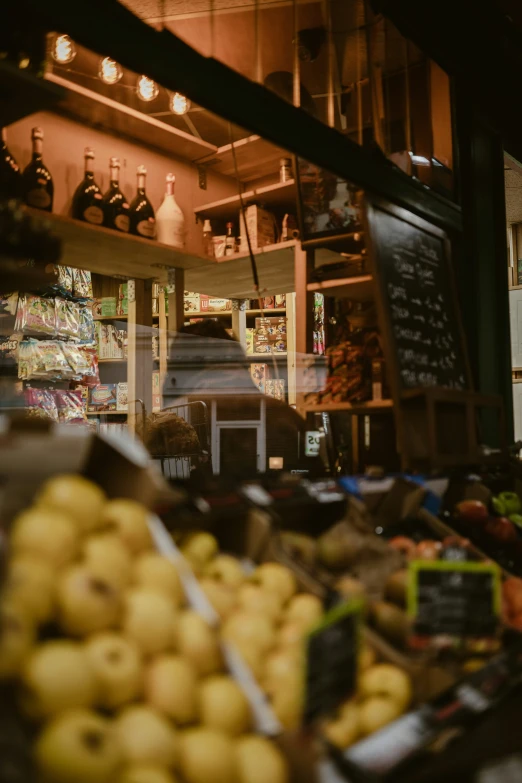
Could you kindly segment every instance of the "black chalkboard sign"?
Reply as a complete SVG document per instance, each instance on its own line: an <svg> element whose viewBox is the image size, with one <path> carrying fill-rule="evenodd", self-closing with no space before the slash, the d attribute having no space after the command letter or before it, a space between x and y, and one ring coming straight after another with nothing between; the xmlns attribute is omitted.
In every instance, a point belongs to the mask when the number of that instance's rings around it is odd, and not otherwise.
<svg viewBox="0 0 522 783"><path fill-rule="evenodd" d="M470 388L461 324L453 287L452 273L449 261L449 243L444 232L401 208L373 203L367 205L367 226L375 276L377 280L381 310L386 328L386 336L395 365L396 393L408 388L437 387L462 390Z"/></svg>
<svg viewBox="0 0 522 783"><path fill-rule="evenodd" d="M413 634L417 637L431 637L441 635L449 635L460 639L493 637L497 630L499 621L500 597L499 569L493 564L447 561L414 561L409 564L410 574L408 600L408 612L413 621Z"/></svg>
<svg viewBox="0 0 522 783"><path fill-rule="evenodd" d="M355 692L357 682L361 608L361 601L356 599L333 608L325 614L320 626L309 635L306 648L305 694L303 716L304 723L308 725L320 717L331 713Z"/></svg>

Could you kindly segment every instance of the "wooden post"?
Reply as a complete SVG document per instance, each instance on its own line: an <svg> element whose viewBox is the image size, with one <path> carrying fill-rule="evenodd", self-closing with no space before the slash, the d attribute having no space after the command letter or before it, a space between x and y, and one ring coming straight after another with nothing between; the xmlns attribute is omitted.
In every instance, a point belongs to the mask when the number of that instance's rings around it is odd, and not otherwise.
<svg viewBox="0 0 522 783"><path fill-rule="evenodd" d="M307 354L313 354L313 310L314 294L306 289L309 278L309 274L313 267L313 251L304 251L298 243L294 249L295 257L295 296L294 311L295 333L295 372L296 402L298 409L302 405L304 384L303 376L306 369Z"/></svg>
<svg viewBox="0 0 522 783"><path fill-rule="evenodd" d="M288 384L288 405L296 405L297 401L296 353L296 333L295 310L296 293L287 293L286 299L287 352Z"/></svg>
<svg viewBox="0 0 522 783"><path fill-rule="evenodd" d="M130 430L135 432L137 417L143 414L150 414L152 407L152 280L139 280L129 281L128 288L128 397L129 401L128 424Z"/></svg>
<svg viewBox="0 0 522 783"><path fill-rule="evenodd" d="M168 291L169 313L169 329L172 331L177 331L183 326L185 318L184 315L184 269L169 269L168 274Z"/></svg>
<svg viewBox="0 0 522 783"><path fill-rule="evenodd" d="M232 329L236 340L241 344L246 352L246 312L249 300L243 299L232 299Z"/></svg>
<svg viewBox="0 0 522 783"><path fill-rule="evenodd" d="M159 370L160 392L162 395L167 369L168 341L168 324L166 312L166 293L163 286L160 291L159 300ZM163 401L161 398L161 409L163 406Z"/></svg>

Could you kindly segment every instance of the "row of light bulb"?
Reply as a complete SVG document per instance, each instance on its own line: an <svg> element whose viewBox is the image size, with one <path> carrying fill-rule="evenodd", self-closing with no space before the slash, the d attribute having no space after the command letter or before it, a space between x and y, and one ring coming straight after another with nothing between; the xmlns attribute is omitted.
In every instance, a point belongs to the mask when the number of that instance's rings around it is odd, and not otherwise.
<svg viewBox="0 0 522 783"><path fill-rule="evenodd" d="M64 34L59 34L55 38L52 50L52 58L61 65L66 65L73 61L76 55L76 49L74 43L70 37ZM119 82L123 75L123 69L118 63L109 57L105 57L100 60L98 75L103 82L109 85L113 85ZM155 81L144 75L140 75L137 79L136 90L138 97L145 102L151 102L158 96L159 88ZM190 100L179 92L169 94L169 102L171 111L178 115L183 115L188 111L191 105Z"/></svg>

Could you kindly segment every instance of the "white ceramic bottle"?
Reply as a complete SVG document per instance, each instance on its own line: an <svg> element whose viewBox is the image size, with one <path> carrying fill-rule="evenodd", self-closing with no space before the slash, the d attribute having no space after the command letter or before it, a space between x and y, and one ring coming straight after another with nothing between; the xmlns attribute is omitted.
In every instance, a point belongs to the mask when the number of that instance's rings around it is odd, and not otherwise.
<svg viewBox="0 0 522 783"><path fill-rule="evenodd" d="M157 240L162 243L179 248L183 248L185 244L185 219L183 213L176 200L174 195L175 177L171 172L166 176L166 193L163 201L156 213Z"/></svg>

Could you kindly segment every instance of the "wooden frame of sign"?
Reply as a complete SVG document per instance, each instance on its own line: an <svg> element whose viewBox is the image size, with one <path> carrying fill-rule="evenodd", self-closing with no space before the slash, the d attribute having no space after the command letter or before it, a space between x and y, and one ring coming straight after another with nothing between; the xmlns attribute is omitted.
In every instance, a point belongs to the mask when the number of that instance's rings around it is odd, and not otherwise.
<svg viewBox="0 0 522 783"><path fill-rule="evenodd" d="M502 438L501 448L505 450L503 399L499 396L477 394L472 390L471 374L451 263L451 242L444 231L400 207L375 199L367 199L365 205L365 230L375 284L379 320L383 328L383 342L388 370L388 378L395 406L398 447L403 467L436 467L471 464L482 460L478 431L478 414L481 409L495 409Z"/></svg>

